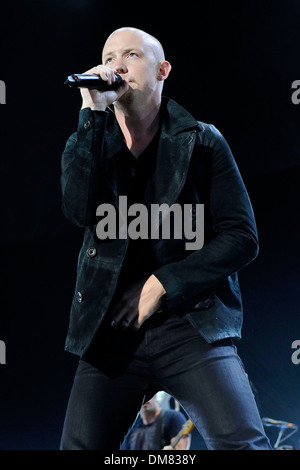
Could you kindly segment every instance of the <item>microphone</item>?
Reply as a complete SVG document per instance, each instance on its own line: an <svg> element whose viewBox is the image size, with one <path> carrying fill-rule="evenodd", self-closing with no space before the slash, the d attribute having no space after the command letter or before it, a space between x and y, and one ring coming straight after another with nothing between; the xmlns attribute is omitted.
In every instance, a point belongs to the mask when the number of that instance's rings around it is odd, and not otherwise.
<svg viewBox="0 0 300 470"><path fill-rule="evenodd" d="M68 76L64 84L72 88L82 88L95 89L99 91L106 91L115 90L119 88L123 83L122 77L115 73L116 80L110 85L98 75L94 74L90 75L86 74L73 74Z"/></svg>
<svg viewBox="0 0 300 470"><path fill-rule="evenodd" d="M265 417L261 419L263 420L262 421L265 426L271 426L289 429L297 429L298 427L297 425L289 422L278 420L277 420L270 418Z"/></svg>

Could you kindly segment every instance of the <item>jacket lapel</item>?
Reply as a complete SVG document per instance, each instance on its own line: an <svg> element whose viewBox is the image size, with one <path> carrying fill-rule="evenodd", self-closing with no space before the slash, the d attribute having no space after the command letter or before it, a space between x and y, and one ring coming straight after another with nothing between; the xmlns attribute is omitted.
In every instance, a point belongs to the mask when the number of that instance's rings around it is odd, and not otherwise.
<svg viewBox="0 0 300 470"><path fill-rule="evenodd" d="M161 136L159 144L156 169L153 180L154 194L153 202L157 204L166 204L164 209L162 205L160 224L168 212L168 207L175 203L185 183L189 167L190 160L194 147L197 130L196 132L197 121L182 108L171 100L167 101L167 115L163 121Z"/></svg>
<svg viewBox="0 0 300 470"><path fill-rule="evenodd" d="M156 170L154 176L153 186L154 188L154 198L153 202L157 204L166 204L165 209L161 208L162 217L161 222L168 213L168 207L175 203L185 183L188 171L190 159L193 151L196 135L196 130L182 133L172 137L162 132L159 146Z"/></svg>

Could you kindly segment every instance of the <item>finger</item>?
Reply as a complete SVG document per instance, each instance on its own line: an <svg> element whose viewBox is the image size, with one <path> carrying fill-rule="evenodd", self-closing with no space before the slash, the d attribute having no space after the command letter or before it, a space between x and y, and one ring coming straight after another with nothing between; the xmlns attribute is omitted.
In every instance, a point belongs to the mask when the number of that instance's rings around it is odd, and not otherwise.
<svg viewBox="0 0 300 470"><path fill-rule="evenodd" d="M113 327L117 327L119 326L121 321L125 318L126 313L125 309L124 311L118 313L111 316L111 326Z"/></svg>
<svg viewBox="0 0 300 470"><path fill-rule="evenodd" d="M114 312L111 317L111 326L116 327L120 326L124 328L127 328L133 320L137 317L138 313L139 312L134 312L133 310L129 311L128 305L124 304L124 306L115 311Z"/></svg>
<svg viewBox="0 0 300 470"><path fill-rule="evenodd" d="M130 328L135 331L139 330L139 329L141 325L141 324L138 323L138 318L133 322L131 323Z"/></svg>
<svg viewBox="0 0 300 470"><path fill-rule="evenodd" d="M125 316L121 321L119 324L119 326L122 330L126 330L131 327L131 326L133 319L128 318L128 316Z"/></svg>
<svg viewBox="0 0 300 470"><path fill-rule="evenodd" d="M109 317L110 315L111 320L114 320L118 324L125 315L128 309L124 307L126 307L124 300L123 301L122 299L112 304L114 305L111 306Z"/></svg>
<svg viewBox="0 0 300 470"><path fill-rule="evenodd" d="M150 311L145 315L137 315L136 320L131 323L130 328L137 330L142 326L144 322L148 319L155 313L162 313L162 308L157 308L159 309L154 309Z"/></svg>
<svg viewBox="0 0 300 470"><path fill-rule="evenodd" d="M100 65L98 65L94 67L83 73L86 74L91 74L98 75L100 76L102 80L107 81L110 86L115 80L116 79L114 70L111 69L107 67Z"/></svg>
<svg viewBox="0 0 300 470"><path fill-rule="evenodd" d="M98 74L102 79L106 81L111 85L116 80L115 69L110 68L102 65L99 65L95 67L95 72L92 72Z"/></svg>
<svg viewBox="0 0 300 470"><path fill-rule="evenodd" d="M132 318L132 316L129 316L128 312L127 314L123 316L124 317L119 320L112 319L111 326L114 328L120 328L124 330L125 330L132 326L135 321L135 318L137 317Z"/></svg>
<svg viewBox="0 0 300 470"><path fill-rule="evenodd" d="M135 319L131 324L130 327L131 328L134 330L138 330L142 325L151 315L152 314L148 314L148 315L141 318L138 314Z"/></svg>

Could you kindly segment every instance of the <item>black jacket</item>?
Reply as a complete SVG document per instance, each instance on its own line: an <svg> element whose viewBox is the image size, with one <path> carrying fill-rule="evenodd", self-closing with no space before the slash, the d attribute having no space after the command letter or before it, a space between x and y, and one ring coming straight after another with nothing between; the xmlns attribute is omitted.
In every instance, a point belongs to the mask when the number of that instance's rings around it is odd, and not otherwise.
<svg viewBox="0 0 300 470"><path fill-rule="evenodd" d="M258 241L255 221L249 197L230 149L222 135L214 126L197 121L186 111L172 100L163 97L162 110L162 127L158 150L156 170L153 179L155 202L159 204L204 204L205 213L204 226L204 246L195 252L186 250L186 239L152 240L152 246L157 268L153 273L161 282L167 293L163 308L175 313L185 314L209 343L225 337L240 337L242 324L242 304L237 272L256 257L258 250ZM87 108L80 111L78 130L68 140L62 158L62 206L64 214L72 223L85 228L83 244L79 256L76 286L72 306L66 345L68 351L81 355L85 352L102 322L114 294L128 244L127 239L101 240L96 235L96 210L99 204L109 202L118 207L118 175L115 157L123 144L121 139L116 136L115 116L111 111L94 112ZM195 217L191 210L191 218Z"/></svg>

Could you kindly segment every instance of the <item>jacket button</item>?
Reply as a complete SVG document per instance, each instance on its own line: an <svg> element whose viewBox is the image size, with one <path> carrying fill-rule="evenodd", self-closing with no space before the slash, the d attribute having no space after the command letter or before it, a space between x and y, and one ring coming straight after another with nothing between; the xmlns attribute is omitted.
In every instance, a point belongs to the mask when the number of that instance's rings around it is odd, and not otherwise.
<svg viewBox="0 0 300 470"><path fill-rule="evenodd" d="M76 298L77 296L77 300L80 304L83 300L83 297L81 292L77 292Z"/></svg>
<svg viewBox="0 0 300 470"><path fill-rule="evenodd" d="M86 120L83 125L84 129L86 129L86 130L90 128L91 126L91 122L90 120Z"/></svg>
<svg viewBox="0 0 300 470"><path fill-rule="evenodd" d="M96 249L95 247L91 247L87 249L87 253L86 251L88 257L93 258L95 255L96 257Z"/></svg>

